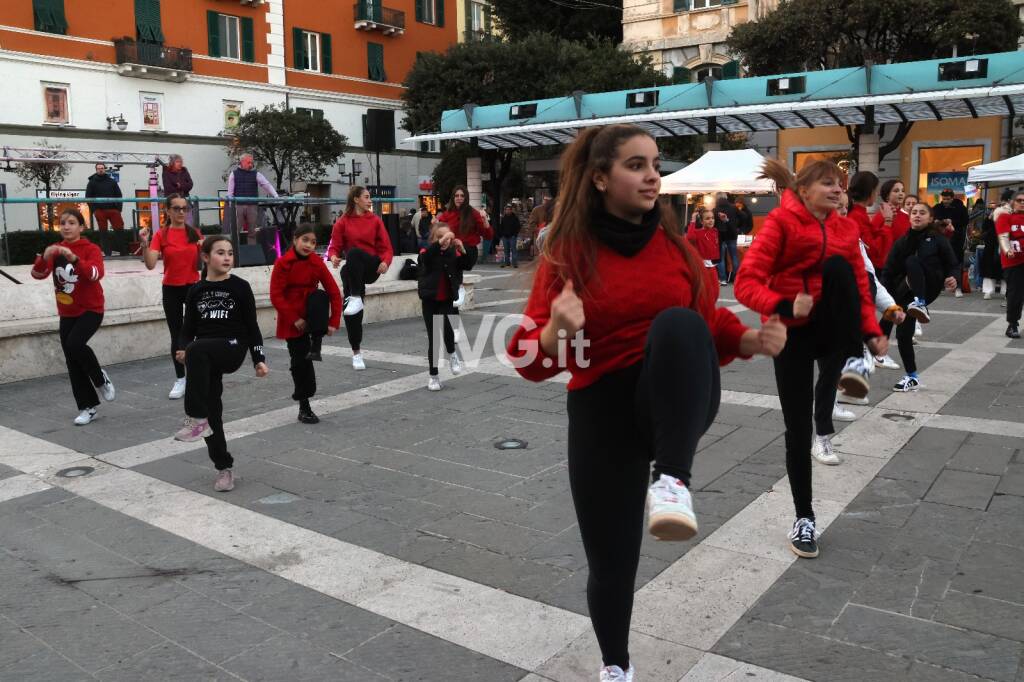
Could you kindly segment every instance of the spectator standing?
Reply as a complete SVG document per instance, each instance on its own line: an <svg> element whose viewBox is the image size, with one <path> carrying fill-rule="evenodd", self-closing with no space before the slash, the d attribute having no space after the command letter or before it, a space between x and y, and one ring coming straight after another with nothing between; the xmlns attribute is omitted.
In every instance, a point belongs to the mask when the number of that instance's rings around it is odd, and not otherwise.
<svg viewBox="0 0 1024 682"><path fill-rule="evenodd" d="M190 194L194 185L193 181L188 170L184 165L182 156L177 154L170 155L167 165L163 165L162 174L162 179L165 196L170 196L173 194L178 194L187 198Z"/></svg>
<svg viewBox="0 0 1024 682"><path fill-rule="evenodd" d="M95 167L95 174L89 177L86 192L86 198L122 198L122 192L117 182L108 174L105 164L99 162ZM97 202L90 205L98 228L104 232L110 227L116 230L121 230L125 227L121 213L123 206L122 202Z"/></svg>
<svg viewBox="0 0 1024 682"><path fill-rule="evenodd" d="M738 222L737 228L739 234L747 235L753 230L753 218L752 213L745 203L742 199L737 199L734 205L737 212Z"/></svg>
<svg viewBox="0 0 1024 682"><path fill-rule="evenodd" d="M228 184L228 197L253 199L260 196L259 192L261 188L270 196L275 198L279 195L272 184L260 173L255 168L254 160L252 154L243 154L240 158L238 167L229 175ZM235 204L236 224L240 233L244 231L252 234L258 227L258 207L256 202Z"/></svg>
<svg viewBox="0 0 1024 682"><path fill-rule="evenodd" d="M718 272L721 285L727 285L734 279L739 265L737 242L739 217L735 207L729 202L726 194L722 193L718 197L715 209L716 217L716 227L719 233L720 257L718 263ZM728 254L731 262L731 271L727 275L726 266L726 254Z"/></svg>
<svg viewBox="0 0 1024 682"><path fill-rule="evenodd" d="M933 211L935 219L939 222L945 223L947 231L952 230L952 235L949 239L961 271L963 261L967 227L969 220L969 214L967 208L961 200L955 197L953 189L946 188L940 194L940 203L934 206ZM955 297L962 297L961 282L961 276L958 271L957 277L957 286L955 292Z"/></svg>
<svg viewBox="0 0 1024 682"><path fill-rule="evenodd" d="M531 209L527 223L527 237L534 239L538 238L539 232L550 220L550 216L552 212L552 199L550 195L544 195L542 203Z"/></svg>
<svg viewBox="0 0 1024 682"><path fill-rule="evenodd" d="M510 204L505 207L504 213L500 222L498 232L503 246L504 254L503 262L501 267L504 268L510 265L514 268L518 268L517 242L519 233L521 229L521 224L514 211L513 206Z"/></svg>

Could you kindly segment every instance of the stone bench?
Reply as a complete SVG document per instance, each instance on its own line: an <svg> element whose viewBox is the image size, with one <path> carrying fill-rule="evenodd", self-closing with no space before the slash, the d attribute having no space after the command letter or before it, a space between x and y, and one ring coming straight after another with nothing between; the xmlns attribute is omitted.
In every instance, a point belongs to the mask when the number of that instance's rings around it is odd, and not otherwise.
<svg viewBox="0 0 1024 682"><path fill-rule="evenodd" d="M103 365L170 355L169 337L161 301L161 266L149 272L136 261L109 261L103 283L106 302L106 310L102 326L90 343ZM18 285L8 282L0 287L0 384L66 372L58 334L59 325L51 280L32 280L28 265L3 269L23 283ZM364 323L421 317L421 310L416 281L398 280L398 274L407 256L395 257L390 269L376 282L366 287ZM269 301L270 266L237 268L234 273L250 282L255 295L259 324L266 339L272 337L276 326L276 313ZM465 276L467 298L463 310L473 307L473 287L481 277L468 272Z"/></svg>

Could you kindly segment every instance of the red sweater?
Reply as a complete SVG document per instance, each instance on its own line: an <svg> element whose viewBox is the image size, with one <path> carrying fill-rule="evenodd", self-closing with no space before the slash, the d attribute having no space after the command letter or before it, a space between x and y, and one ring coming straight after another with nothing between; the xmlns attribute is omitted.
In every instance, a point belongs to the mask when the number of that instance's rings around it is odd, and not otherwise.
<svg viewBox="0 0 1024 682"><path fill-rule="evenodd" d="M84 237L72 242L62 241L57 245L69 248L79 259L72 264L60 254L47 261L40 254L35 261L31 274L36 279L44 279L52 274L52 278L55 289L59 317L77 317L88 311L104 313L104 293L100 281L104 275L103 255L99 247Z"/></svg>
<svg viewBox="0 0 1024 682"><path fill-rule="evenodd" d="M272 271L270 286L270 300L277 312L276 337L283 339L295 338L303 334L293 325L297 320L306 318L306 299L321 284L330 297L331 303L330 327L339 328L341 324L341 295L338 286L321 257L315 253L306 258L299 258L292 247L276 261Z"/></svg>
<svg viewBox="0 0 1024 682"><path fill-rule="evenodd" d="M996 227L997 241L1002 242L1005 234L1011 250L1015 253L1014 257L1008 257L1001 245L999 250L1002 267L1005 269L1019 266L1024 264L1024 213L1004 213L997 218Z"/></svg>
<svg viewBox="0 0 1024 682"><path fill-rule="evenodd" d="M466 246L477 246L485 239L489 240L493 239L493 229L488 225L480 212L473 209L474 225L469 226L465 233L461 231L461 217L459 211L449 210L437 217L438 222L445 223Z"/></svg>
<svg viewBox="0 0 1024 682"><path fill-rule="evenodd" d="M870 259L877 271L884 267L886 257L893 244L892 231L884 225L883 220L876 226L869 217L865 207L859 204L854 204L848 214L847 218L855 223L858 227L860 238L865 244Z"/></svg>
<svg viewBox="0 0 1024 682"><path fill-rule="evenodd" d="M342 215L333 226L332 234L327 253L329 258L335 256L343 257L352 248L358 248L370 254L375 255L390 266L393 256L391 242L383 223L377 215L368 212L362 215L353 214L349 215Z"/></svg>
<svg viewBox="0 0 1024 682"><path fill-rule="evenodd" d="M888 247L885 253L882 257L883 265L885 260L888 256L888 252L896 241L903 236L909 231L910 227L909 215L901 209L897 209L894 213L892 224L886 227L884 216L880 210L874 215L871 221L873 233L878 234L884 230L888 232Z"/></svg>
<svg viewBox="0 0 1024 682"><path fill-rule="evenodd" d="M794 192L785 190L780 206L770 212L745 255L735 281L735 293L738 301L749 308L762 314L763 319L777 312L779 304L784 301L792 302L799 292L809 293L816 303L820 298L822 285L822 265L827 258L840 255L853 267L861 299L861 329L865 336L880 336L881 332L876 317L865 268L858 241L858 231L855 224L832 211L822 224L809 212ZM804 326L808 320L783 316L782 321L788 326Z"/></svg>
<svg viewBox="0 0 1024 682"><path fill-rule="evenodd" d="M600 274L588 284L589 291L583 296L585 315L584 337L591 343L582 355L590 362L588 367L579 367L575 360L576 351L569 346L566 353L567 367L559 368L557 358L548 357L540 347L541 329L549 322L551 302L562 290L564 283L546 259L541 260L524 314L526 319L513 335L506 352L523 377L532 381L543 381L567 369L572 374L567 389L578 390L592 384L607 373L628 367L642 360L649 329L656 315L669 307L691 307L692 297L686 261L676 245L659 228L648 244L633 257L626 257L602 244L597 249L596 271ZM712 290L697 311L707 322L715 342L720 364L725 365L738 356L741 337L747 329L730 310L715 307L713 302L717 297L718 280L702 270L706 285Z"/></svg>
<svg viewBox="0 0 1024 682"><path fill-rule="evenodd" d="M686 238L693 244L702 259L714 262L720 259L720 252L718 232L714 227L706 229L692 223L686 234Z"/></svg>

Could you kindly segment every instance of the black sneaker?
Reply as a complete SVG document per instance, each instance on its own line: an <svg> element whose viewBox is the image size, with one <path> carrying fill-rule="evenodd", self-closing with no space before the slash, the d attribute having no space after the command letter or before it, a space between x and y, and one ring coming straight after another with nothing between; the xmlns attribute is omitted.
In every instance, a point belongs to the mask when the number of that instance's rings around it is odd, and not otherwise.
<svg viewBox="0 0 1024 682"><path fill-rule="evenodd" d="M1010 324L1005 332L1006 336L1012 339L1020 339L1020 334L1019 329L1017 324Z"/></svg>
<svg viewBox="0 0 1024 682"><path fill-rule="evenodd" d="M789 535L790 543L790 547L794 554L803 558L814 558L818 556L819 552L818 546L816 541L817 537L814 520L805 517L801 517L796 520Z"/></svg>
<svg viewBox="0 0 1024 682"><path fill-rule="evenodd" d="M308 407L300 407L298 415L298 421L305 424L316 424L320 422L318 416Z"/></svg>
<svg viewBox="0 0 1024 682"><path fill-rule="evenodd" d="M321 351L322 345L322 336L312 336L311 341L310 350L307 352L306 359L312 361L322 361Z"/></svg>

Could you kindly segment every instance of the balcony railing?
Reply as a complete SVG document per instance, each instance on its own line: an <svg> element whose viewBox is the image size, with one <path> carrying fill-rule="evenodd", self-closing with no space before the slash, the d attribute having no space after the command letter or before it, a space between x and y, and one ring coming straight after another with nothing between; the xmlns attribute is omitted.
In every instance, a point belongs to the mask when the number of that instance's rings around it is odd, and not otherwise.
<svg viewBox="0 0 1024 682"><path fill-rule="evenodd" d="M114 40L117 65L122 75L180 82L184 81L193 70L191 49L184 48L168 47L158 43L142 42L127 38Z"/></svg>
<svg viewBox="0 0 1024 682"><path fill-rule="evenodd" d="M354 4L355 28L359 30L380 30L386 35L402 35L405 30L405 12L381 6L375 2L364 2Z"/></svg>

